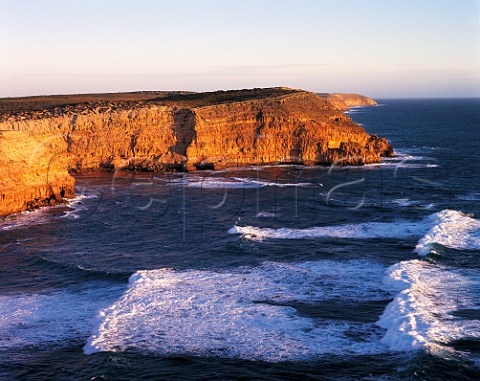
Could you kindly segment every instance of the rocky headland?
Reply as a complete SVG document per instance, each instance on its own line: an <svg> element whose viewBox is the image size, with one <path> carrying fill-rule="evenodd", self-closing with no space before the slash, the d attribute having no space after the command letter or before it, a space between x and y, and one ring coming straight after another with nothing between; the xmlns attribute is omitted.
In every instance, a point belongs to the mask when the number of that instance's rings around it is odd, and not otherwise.
<svg viewBox="0 0 480 381"><path fill-rule="evenodd" d="M376 101L370 98L363 95L357 94L335 93L331 93L327 94L323 93L318 95L325 99L330 103L340 110L345 111L352 107L363 106L373 106L378 105Z"/></svg>
<svg viewBox="0 0 480 381"><path fill-rule="evenodd" d="M272 88L202 93L172 92L149 92L0 99L0 216L44 205L50 205L74 194L74 178L70 175L77 172L124 169L146 171L217 169L230 166L293 163L312 165L320 164L359 165L378 162L382 156L393 156L393 149L387 140L368 133L339 110L358 105L372 105L376 102L364 96L348 94L315 94L310 92L285 88Z"/></svg>

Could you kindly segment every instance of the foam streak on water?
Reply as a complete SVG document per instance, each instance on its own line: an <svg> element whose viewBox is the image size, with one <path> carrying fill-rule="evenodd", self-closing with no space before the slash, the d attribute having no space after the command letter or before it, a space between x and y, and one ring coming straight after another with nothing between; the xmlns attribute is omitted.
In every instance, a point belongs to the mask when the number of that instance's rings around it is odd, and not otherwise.
<svg viewBox="0 0 480 381"><path fill-rule="evenodd" d="M226 177L210 177L192 176L188 175L180 178L170 179L167 181L161 178L155 178L156 180L165 182L172 186L183 186L191 188L216 189L254 188L275 187L283 188L288 187L306 187L314 185L320 186L321 184L304 183L300 182L287 183L278 181L271 181L251 178L233 177L232 178Z"/></svg>

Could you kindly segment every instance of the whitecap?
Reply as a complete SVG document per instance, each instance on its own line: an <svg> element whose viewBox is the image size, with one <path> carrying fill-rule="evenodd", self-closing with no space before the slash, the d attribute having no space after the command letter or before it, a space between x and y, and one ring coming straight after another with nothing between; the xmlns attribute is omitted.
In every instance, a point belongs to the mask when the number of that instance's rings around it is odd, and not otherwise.
<svg viewBox="0 0 480 381"><path fill-rule="evenodd" d="M66 289L42 294L0 295L0 346L0 350L12 348L20 348L25 346L54 345L62 345L73 339L84 338L89 334L96 312L111 303L114 298L122 292L125 286L112 285L108 283L92 282L83 289L76 291Z"/></svg>
<svg viewBox="0 0 480 381"><path fill-rule="evenodd" d="M379 163L366 164L359 168L362 168L367 167L365 168L373 167L392 168L413 169L436 168L440 166L438 164L430 163L407 163L403 160L402 160L398 162L398 163L390 161L383 161Z"/></svg>
<svg viewBox="0 0 480 381"><path fill-rule="evenodd" d="M420 201L416 200L411 200L407 198L401 198L399 199L395 199L391 200L391 203L403 208L408 208L412 207L418 209L423 209L427 210L431 209L436 205L432 203L425 204Z"/></svg>
<svg viewBox="0 0 480 381"><path fill-rule="evenodd" d="M405 148L403 149L395 149L395 156L391 158L386 158L382 160L386 160L407 161L415 161L434 160L434 158L428 156L424 156L422 155L423 151L421 149L409 148Z"/></svg>
<svg viewBox="0 0 480 381"><path fill-rule="evenodd" d="M93 194L84 194L78 195L72 198L67 199L69 204L73 204L73 205L77 204L83 200L93 199L98 198L98 195L91 193Z"/></svg>
<svg viewBox="0 0 480 381"><path fill-rule="evenodd" d="M386 273L384 284L387 289L398 292L393 301L388 305L377 324L387 331L381 341L393 351L405 351L418 350L423 348L436 353L452 350L447 343L467 337L473 337L480 338L480 320L456 319L450 314L459 309L475 307L475 294L465 291L474 288L472 279L461 274L457 271L445 269L430 263L418 260L412 260L398 263L390 267Z"/></svg>
<svg viewBox="0 0 480 381"><path fill-rule="evenodd" d="M398 205L402 207L419 206L421 202L417 201L411 200L407 198L402 198L400 199L393 199L392 202L393 203Z"/></svg>
<svg viewBox="0 0 480 381"><path fill-rule="evenodd" d="M374 222L317 227L306 228L302 229L288 228L280 228L276 229L270 228L263 228L251 226L235 226L228 231L229 234L239 234L251 239L294 239L317 238L345 238L358 239L381 238L414 238L419 236L425 229L417 224L419 223L404 221L390 223Z"/></svg>
<svg viewBox="0 0 480 381"><path fill-rule="evenodd" d="M420 255L424 256L432 252L432 244L439 244L450 248L462 250L480 250L480 221L467 214L453 210L444 210L427 217L426 221L432 225L428 231L418 242L414 251Z"/></svg>
<svg viewBox="0 0 480 381"><path fill-rule="evenodd" d="M304 183L300 182L296 183L285 183L260 179L236 177L229 178L225 177L211 177L189 176L184 176L186 177L164 180L166 179L160 180L172 186L183 186L193 188L213 189L238 188L252 188L275 187L283 188L286 187L305 187L315 185L311 183ZM320 186L322 184L314 184Z"/></svg>
<svg viewBox="0 0 480 381"><path fill-rule="evenodd" d="M278 214L274 212L264 211L260 211L262 212L258 212L255 216L257 218L275 218L277 215Z"/></svg>
<svg viewBox="0 0 480 381"><path fill-rule="evenodd" d="M439 244L450 248L462 250L480 250L480 221L462 212L451 210L444 210L426 217L419 221L410 221L400 220L389 222L368 222L352 224L324 226L299 229L293 228L264 228L252 226L235 226L228 230L228 234L241 235L245 238L254 240L271 239L316 239L320 238L363 239L386 239L390 238L403 239L420 238L414 252L423 256L431 253L432 244Z"/></svg>
<svg viewBox="0 0 480 381"><path fill-rule="evenodd" d="M263 185L258 184L242 182L232 178L213 177L185 176L185 177L173 179L163 180L168 185L178 187L200 188L205 189L219 189L252 188L261 188Z"/></svg>
<svg viewBox="0 0 480 381"><path fill-rule="evenodd" d="M300 182L290 183L286 183L256 179L248 178L241 178L235 177L234 179L238 181L243 182L247 184L257 184L262 187L268 187L266 186L283 188L286 187L307 187L315 185L318 186L323 186L322 184L318 183L317 184Z"/></svg>
<svg viewBox="0 0 480 381"><path fill-rule="evenodd" d="M99 197L95 194L82 194L75 197L68 199L68 205L73 209L71 210L64 211L62 218L75 219L81 218L78 212L88 209L88 205L84 203L84 200L89 200L94 199Z"/></svg>
<svg viewBox="0 0 480 381"><path fill-rule="evenodd" d="M258 267L249 268L245 267L225 272L190 270L183 271L165 270L140 271L131 276L128 290L119 300L100 312L97 326L84 348L86 355L101 351L134 351L164 355L175 355L214 356L276 362L307 359L327 354L362 353L381 353L385 348L378 344L380 337L373 324L354 323L313 318L299 314L289 303L313 303L320 300L340 298L344 300L384 300L389 294L381 290L381 279L385 267L366 261L355 261L341 262L324 260L315 262L293 263L282 263L268 262ZM364 334L364 341L355 341L346 332L356 330Z"/></svg>
<svg viewBox="0 0 480 381"><path fill-rule="evenodd" d="M262 186L258 184L247 183L225 179L204 179L200 181L189 181L184 184L188 187L209 189L224 188L261 188Z"/></svg>

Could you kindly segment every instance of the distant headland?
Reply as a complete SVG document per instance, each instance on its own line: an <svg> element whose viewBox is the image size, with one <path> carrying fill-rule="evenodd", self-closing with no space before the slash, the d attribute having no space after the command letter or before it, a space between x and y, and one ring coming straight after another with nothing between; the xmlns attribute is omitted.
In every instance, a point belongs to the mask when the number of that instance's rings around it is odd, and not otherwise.
<svg viewBox="0 0 480 381"><path fill-rule="evenodd" d="M0 216L18 212L44 205L52 205L74 195L74 173L89 171L110 171L120 169L142 171L176 171L214 169L234 166L294 163L308 165L336 164L341 165L359 165L378 162L382 156L393 156L393 149L386 139L369 134L341 111L353 106L376 105L375 100L356 94L317 94L303 90L284 88L266 88L202 93L153 91L125 93L47 96L0 99Z"/></svg>

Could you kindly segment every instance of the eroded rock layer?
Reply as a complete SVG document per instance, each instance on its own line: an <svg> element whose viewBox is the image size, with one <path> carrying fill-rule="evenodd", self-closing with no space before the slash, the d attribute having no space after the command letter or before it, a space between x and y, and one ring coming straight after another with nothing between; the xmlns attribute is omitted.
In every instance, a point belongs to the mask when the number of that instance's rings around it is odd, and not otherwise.
<svg viewBox="0 0 480 381"><path fill-rule="evenodd" d="M328 94L318 94L321 96L340 110L347 110L351 107L362 106L372 106L377 105L376 101L368 97L358 94L334 93Z"/></svg>
<svg viewBox="0 0 480 381"><path fill-rule="evenodd" d="M380 157L393 155L393 150L385 139L370 135L326 99L306 91L278 88L192 94L173 93L169 95L155 93L138 95L110 101L102 100L78 104L57 104L49 99L50 107L42 109L25 106L9 110L7 106L3 107L0 122L0 164L1 184L0 215L20 211L33 206L49 204L73 193L74 180L67 172L94 170L112 170L122 168L153 171L213 168L250 164L286 163L359 165L379 161Z"/></svg>
<svg viewBox="0 0 480 381"><path fill-rule="evenodd" d="M74 178L67 173L66 145L62 146L61 140L55 138L40 140L33 137L22 131L0 131L0 216L6 215L42 206L53 205L61 201L66 197L72 197L74 193Z"/></svg>

